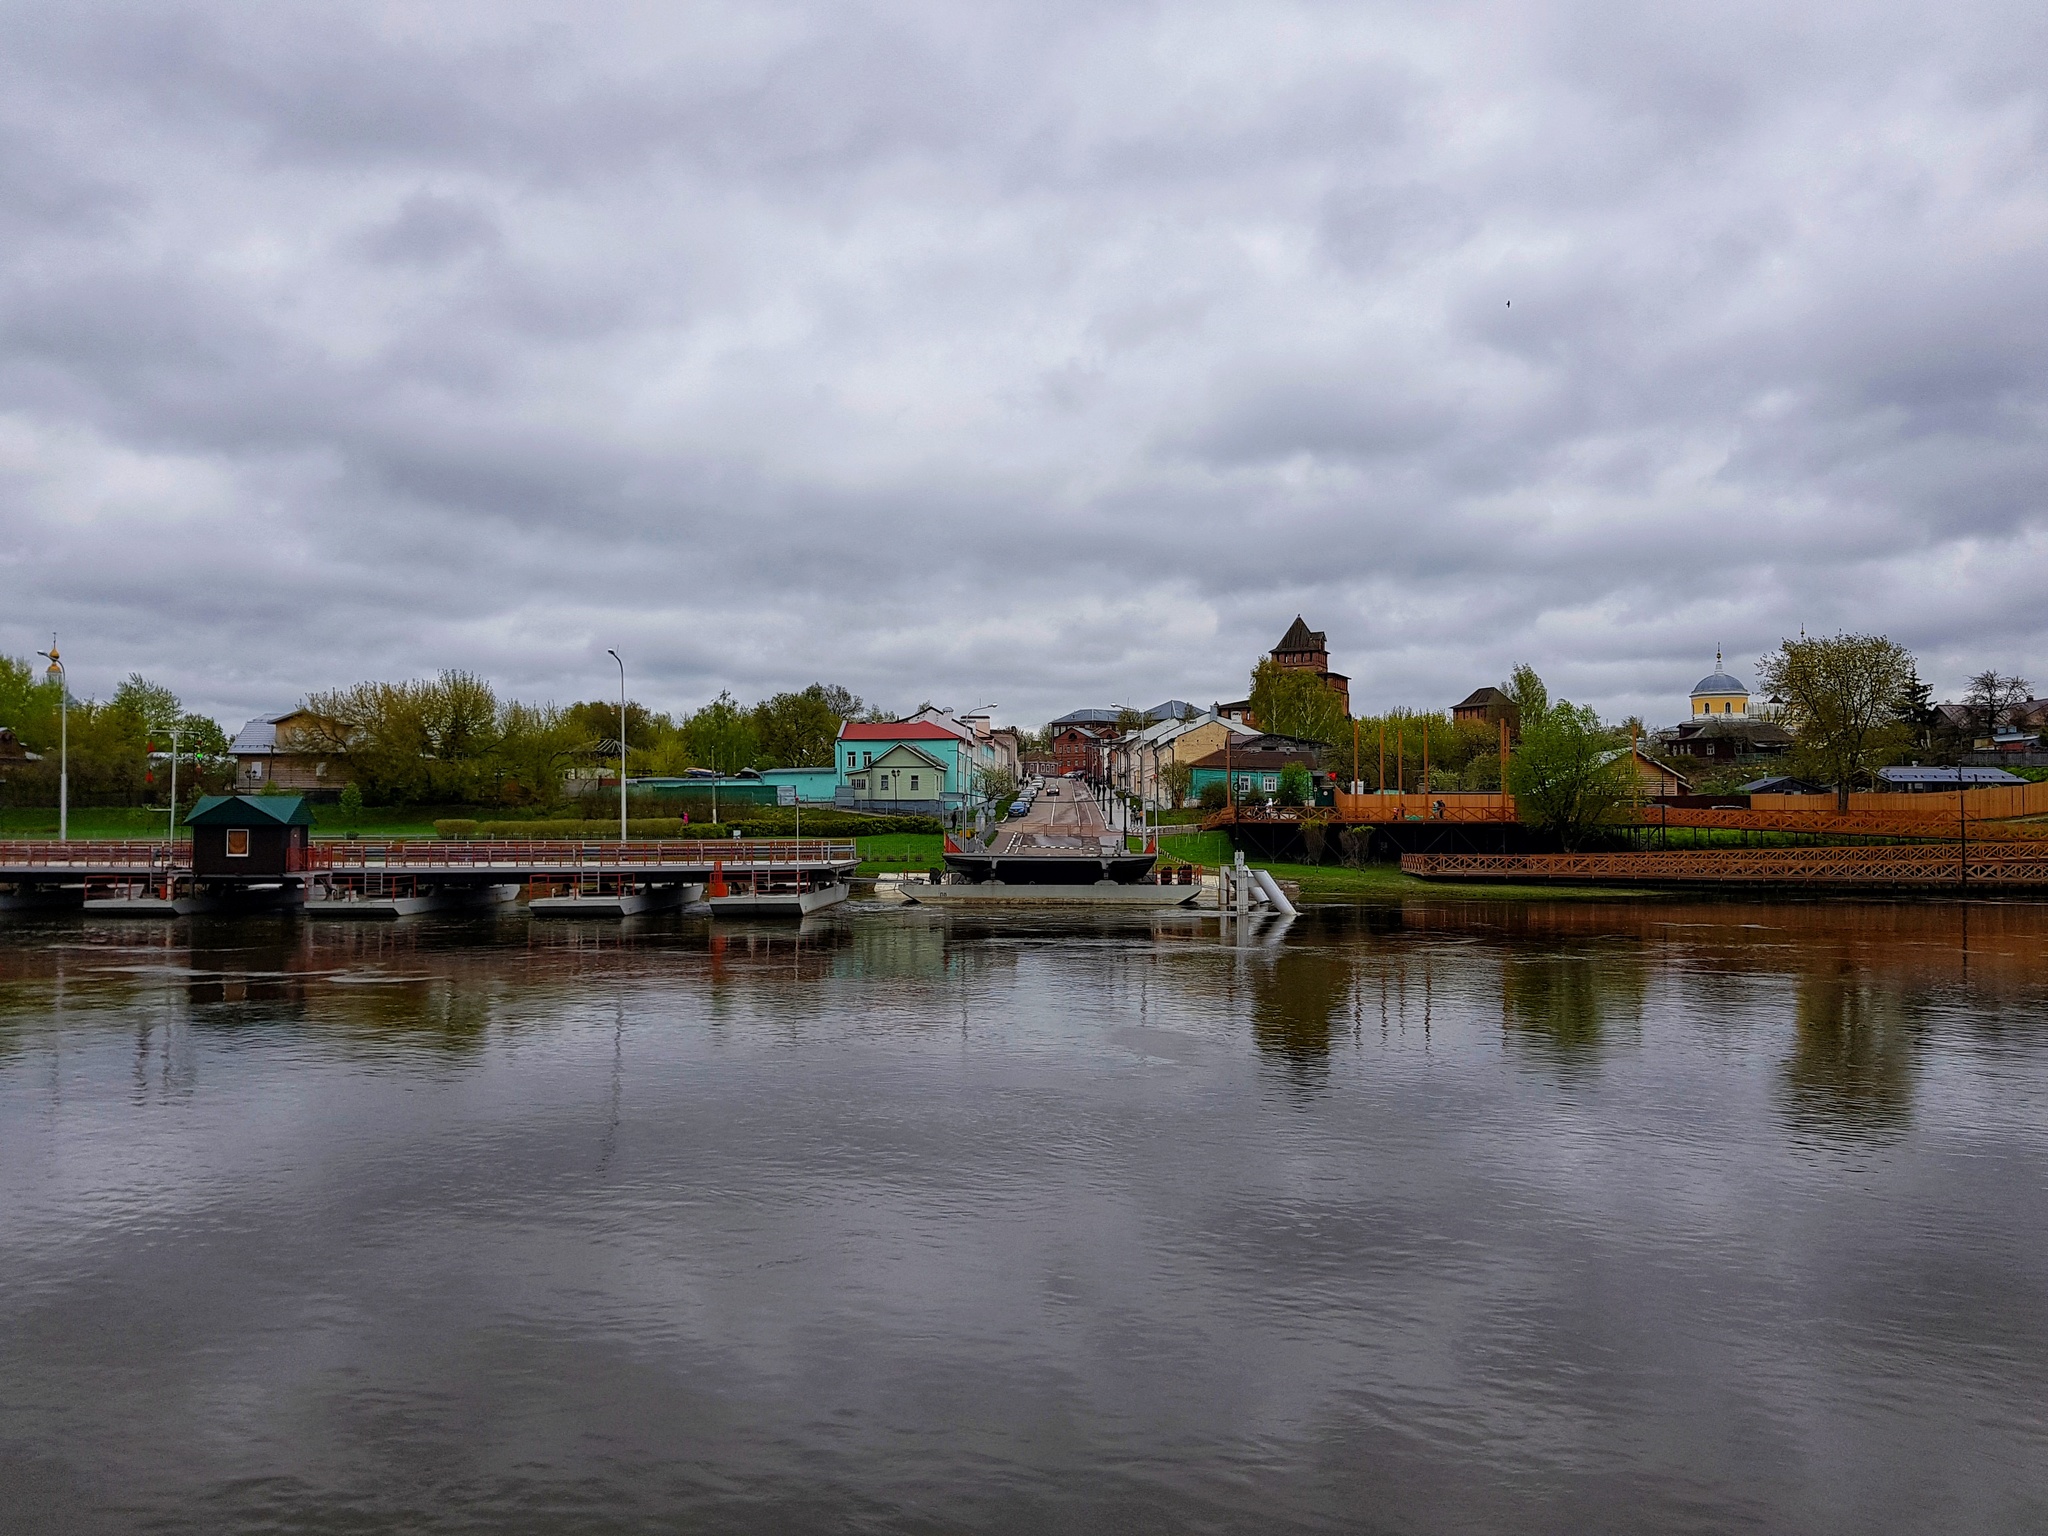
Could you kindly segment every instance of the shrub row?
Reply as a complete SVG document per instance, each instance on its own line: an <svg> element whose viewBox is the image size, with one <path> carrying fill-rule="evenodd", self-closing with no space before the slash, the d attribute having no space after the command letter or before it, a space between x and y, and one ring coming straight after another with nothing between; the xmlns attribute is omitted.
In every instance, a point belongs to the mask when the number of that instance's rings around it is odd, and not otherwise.
<svg viewBox="0 0 2048 1536"><path fill-rule="evenodd" d="M485 821L450 817L433 822L436 836L449 839L596 839L615 834L616 822L608 824L592 819ZM736 831L747 837L787 837L795 834L796 820L791 812L778 815L749 816L717 823L684 821L679 818L628 818L627 833L633 839L703 839L730 838ZM893 834L937 834L945 829L936 818L912 816L868 816L848 813L818 812L803 815L803 830L806 836L841 838Z"/></svg>

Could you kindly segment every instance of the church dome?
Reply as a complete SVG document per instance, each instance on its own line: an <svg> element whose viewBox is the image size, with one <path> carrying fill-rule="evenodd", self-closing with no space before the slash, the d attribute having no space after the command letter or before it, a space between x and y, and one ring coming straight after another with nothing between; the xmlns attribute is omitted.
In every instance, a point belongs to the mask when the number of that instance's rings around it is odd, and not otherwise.
<svg viewBox="0 0 2048 1536"><path fill-rule="evenodd" d="M1718 671L1701 679L1691 691L1691 697L1731 695L1747 695L1748 690L1743 683L1731 675Z"/></svg>

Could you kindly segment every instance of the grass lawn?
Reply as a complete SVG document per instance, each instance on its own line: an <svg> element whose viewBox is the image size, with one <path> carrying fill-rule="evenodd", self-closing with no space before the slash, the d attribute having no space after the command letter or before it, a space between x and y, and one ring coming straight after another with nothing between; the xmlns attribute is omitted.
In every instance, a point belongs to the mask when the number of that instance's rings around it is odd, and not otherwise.
<svg viewBox="0 0 2048 1536"><path fill-rule="evenodd" d="M912 870L928 870L941 864L944 836L935 834L888 834L855 838L855 843L861 858L857 873L864 876Z"/></svg>

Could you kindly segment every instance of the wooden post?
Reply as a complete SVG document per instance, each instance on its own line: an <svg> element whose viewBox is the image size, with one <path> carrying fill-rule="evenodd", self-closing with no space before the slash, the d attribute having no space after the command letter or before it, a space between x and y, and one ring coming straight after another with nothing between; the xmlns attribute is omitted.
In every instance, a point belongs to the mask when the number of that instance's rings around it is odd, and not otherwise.
<svg viewBox="0 0 2048 1536"><path fill-rule="evenodd" d="M1509 731L1507 719L1503 716L1499 723L1501 819L1505 822L1509 819L1508 804Z"/></svg>
<svg viewBox="0 0 2048 1536"><path fill-rule="evenodd" d="M1385 787L1384 780L1385 736L1385 720L1383 716L1379 722L1378 763L1376 774L1376 791L1383 792Z"/></svg>
<svg viewBox="0 0 2048 1536"><path fill-rule="evenodd" d="M1420 788L1425 797L1429 795L1431 791L1429 766L1430 762L1429 737L1428 727L1430 718L1426 715L1423 720L1423 767Z"/></svg>

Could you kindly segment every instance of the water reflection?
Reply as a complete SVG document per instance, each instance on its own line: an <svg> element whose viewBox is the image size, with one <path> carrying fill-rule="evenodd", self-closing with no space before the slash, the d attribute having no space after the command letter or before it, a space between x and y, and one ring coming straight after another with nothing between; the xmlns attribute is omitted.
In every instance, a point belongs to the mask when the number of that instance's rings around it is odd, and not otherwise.
<svg viewBox="0 0 2048 1536"><path fill-rule="evenodd" d="M1299 1082L1320 1082L1335 1031L1348 1016L1357 979L1355 956L1321 944L1282 950L1269 961L1254 961L1252 1010L1253 1038L1260 1052L1290 1068Z"/></svg>
<svg viewBox="0 0 2048 1536"><path fill-rule="evenodd" d="M1617 1030L1633 1039L1639 1034L1649 982L1649 964L1643 952L1631 945L1603 944L1561 951L1510 951L1502 960L1499 980L1502 1025L1507 1041L1566 1078L1593 1070Z"/></svg>
<svg viewBox="0 0 2048 1536"><path fill-rule="evenodd" d="M1830 968L1815 968L1798 977L1795 1001L1794 1044L1784 1068L1783 1098L1790 1120L1799 1128L1861 1136L1896 1137L1910 1121L1920 1048L1919 1010L1913 995L1885 985L1851 963L1841 962Z"/></svg>

